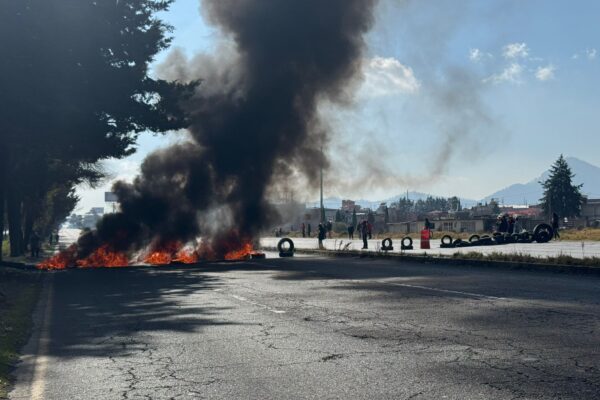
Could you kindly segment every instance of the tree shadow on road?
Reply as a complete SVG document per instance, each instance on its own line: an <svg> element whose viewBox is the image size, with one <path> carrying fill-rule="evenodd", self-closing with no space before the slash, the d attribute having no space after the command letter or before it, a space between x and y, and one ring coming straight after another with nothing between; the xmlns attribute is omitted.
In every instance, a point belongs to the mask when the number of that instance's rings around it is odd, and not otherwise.
<svg viewBox="0 0 600 400"><path fill-rule="evenodd" d="M91 356L106 357L124 356L133 351L142 350L149 345L144 339L145 334L169 334L202 332L205 327L233 324L222 319L221 314L228 309L213 304L205 294L219 287L220 283L218 278L205 275L199 270L168 267L152 268L118 268L73 270L55 273L53 277L53 313L51 317L51 355L62 358Z"/></svg>

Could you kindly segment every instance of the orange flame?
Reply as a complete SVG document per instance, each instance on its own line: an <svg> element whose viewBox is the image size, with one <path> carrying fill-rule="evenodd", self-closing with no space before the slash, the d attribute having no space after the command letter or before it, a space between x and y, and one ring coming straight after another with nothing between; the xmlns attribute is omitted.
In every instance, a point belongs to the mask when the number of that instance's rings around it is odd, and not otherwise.
<svg viewBox="0 0 600 400"><path fill-rule="evenodd" d="M76 259L77 247L74 243L66 249L51 257L37 264L36 267L37 269L58 270L65 269L72 266L76 266Z"/></svg>
<svg viewBox="0 0 600 400"><path fill-rule="evenodd" d="M185 264L193 264L198 262L199 258L198 253L195 251L190 251L182 250L177 253L176 257L171 261L173 262L177 262Z"/></svg>
<svg viewBox="0 0 600 400"><path fill-rule="evenodd" d="M181 247L180 243L176 241L173 241L162 244L154 245L151 251L143 260L145 262L149 264L158 265L163 265L170 264L175 256L178 252Z"/></svg>
<svg viewBox="0 0 600 400"><path fill-rule="evenodd" d="M126 253L113 251L108 245L102 245L86 258L76 261L77 267L123 267L129 265L129 258Z"/></svg>
<svg viewBox="0 0 600 400"><path fill-rule="evenodd" d="M241 260L250 258L251 254L254 252L252 244L246 241L240 249L227 252L224 256L225 261L226 260Z"/></svg>

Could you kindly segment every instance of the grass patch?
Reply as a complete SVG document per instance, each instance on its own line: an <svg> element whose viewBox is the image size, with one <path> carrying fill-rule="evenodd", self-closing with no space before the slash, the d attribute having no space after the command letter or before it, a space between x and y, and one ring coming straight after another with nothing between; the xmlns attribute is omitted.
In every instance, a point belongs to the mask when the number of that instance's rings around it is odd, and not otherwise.
<svg viewBox="0 0 600 400"><path fill-rule="evenodd" d="M511 254L495 252L487 254L477 252L457 253L452 254L452 258L488 261L497 261L510 262L555 265L580 266L600 268L600 258L596 257L577 258L567 255L563 255L544 257L538 257L527 254L515 253Z"/></svg>
<svg viewBox="0 0 600 400"><path fill-rule="evenodd" d="M18 357L18 352L28 339L32 325L32 313L38 298L41 286L40 274L37 272L17 270L0 265L0 400L7 397L10 384L10 373Z"/></svg>
<svg viewBox="0 0 600 400"><path fill-rule="evenodd" d="M1 251L2 255L2 257L8 257L10 253L10 247L8 239L6 239L2 241Z"/></svg>
<svg viewBox="0 0 600 400"><path fill-rule="evenodd" d="M580 230L576 229L562 230L559 231L561 240L576 241L600 241L600 228L585 228Z"/></svg>

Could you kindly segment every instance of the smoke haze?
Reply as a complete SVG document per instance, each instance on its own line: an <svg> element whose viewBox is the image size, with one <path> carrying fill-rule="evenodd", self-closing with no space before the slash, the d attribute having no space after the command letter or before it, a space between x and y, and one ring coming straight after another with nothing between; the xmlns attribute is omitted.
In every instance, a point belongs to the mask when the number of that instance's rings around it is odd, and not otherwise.
<svg viewBox="0 0 600 400"><path fill-rule="evenodd" d="M158 71L162 78L184 81L201 80L196 95L184 104L190 115L190 140L152 154L143 161L140 175L130 184L118 181L114 188L121 205L121 212L105 217L92 237L88 235L86 247L92 248L100 243L110 243L117 249L139 248L147 244L176 240L187 242L202 234L209 237L214 252L220 253L221 239L243 241L253 238L276 218L266 199L269 188L281 180L283 185L289 174L301 172L313 185L317 182L319 169L328 165L321 150L327 142L327 127L319 118L317 110L320 100L345 104L360 69L365 43L363 36L372 26L375 0L205 0L201 4L208 20L221 29L226 40L216 53L199 55L189 60L180 52L174 51Z"/></svg>

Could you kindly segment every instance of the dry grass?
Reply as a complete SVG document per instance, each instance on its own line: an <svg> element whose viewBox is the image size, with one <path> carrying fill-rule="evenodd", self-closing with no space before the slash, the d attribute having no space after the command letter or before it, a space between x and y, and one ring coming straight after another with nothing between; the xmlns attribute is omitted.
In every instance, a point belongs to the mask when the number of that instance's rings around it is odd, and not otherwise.
<svg viewBox="0 0 600 400"><path fill-rule="evenodd" d="M458 252L453 254L453 258L487 261L498 261L524 263L541 264L557 265L580 266L600 268L600 258L596 257L576 258L568 255L564 255L545 257L538 257L520 253L511 253L513 254L495 252L487 254L476 252L460 253Z"/></svg>
<svg viewBox="0 0 600 400"><path fill-rule="evenodd" d="M600 241L600 228L585 228L580 230L575 229L563 230L559 231L561 240L574 241Z"/></svg>
<svg viewBox="0 0 600 400"><path fill-rule="evenodd" d="M39 273L15 270L0 265L0 399L5 399L10 385L9 376L14 364L18 357L19 350L25 343L31 330L32 320L31 316L39 294L40 288Z"/></svg>

